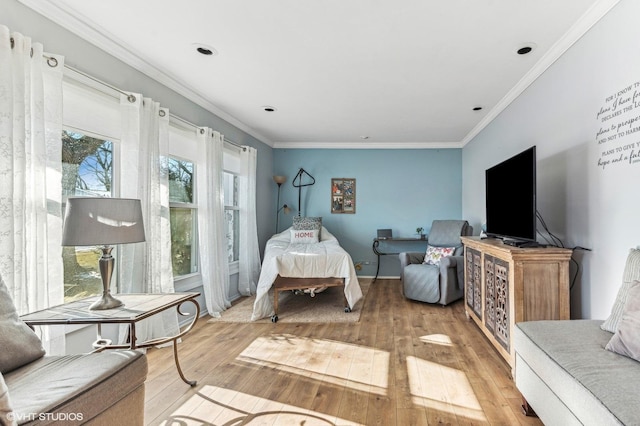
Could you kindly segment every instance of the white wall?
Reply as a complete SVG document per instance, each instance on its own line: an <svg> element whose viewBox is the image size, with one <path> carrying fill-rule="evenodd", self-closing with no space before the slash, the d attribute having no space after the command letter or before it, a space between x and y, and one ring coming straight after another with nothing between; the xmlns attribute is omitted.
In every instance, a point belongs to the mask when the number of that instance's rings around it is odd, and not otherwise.
<svg viewBox="0 0 640 426"><path fill-rule="evenodd" d="M640 178L640 162L632 163L627 159L632 150L623 148L633 144L636 153L640 151L640 131L599 144L596 135L601 128L605 130L640 115L640 26L637 22L640 12L640 3L636 0L623 0L574 45L501 114L463 149L463 217L471 221L476 230L484 220L484 173L485 169L532 145L537 145L538 171L538 209L552 232L561 238L567 247L581 246L591 248L592 252L576 251L573 256L581 266L572 294L572 318L607 318L620 285L628 249L640 245L640 233L637 229L637 221L640 211L640 198L635 195ZM609 113L598 115L600 109L613 108L613 100L606 99L629 85L633 88L622 97L638 92L637 106L610 119L603 120ZM597 161L618 158L621 153L624 161L601 168ZM640 121L630 126L624 125L622 132L640 126ZM613 150L616 154L602 155L606 150Z"/></svg>

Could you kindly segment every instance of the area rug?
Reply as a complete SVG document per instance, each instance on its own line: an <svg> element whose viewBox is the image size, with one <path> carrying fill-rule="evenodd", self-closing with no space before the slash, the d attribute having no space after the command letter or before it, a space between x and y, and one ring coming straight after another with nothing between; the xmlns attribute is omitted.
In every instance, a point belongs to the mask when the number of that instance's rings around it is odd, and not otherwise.
<svg viewBox="0 0 640 426"><path fill-rule="evenodd" d="M351 312L344 312L344 295L342 287L331 287L313 297L308 294L296 294L290 291L279 292L279 304L278 323L319 323L342 322L355 322L359 321L365 299L370 287L371 279L364 278L359 280L363 295L362 299L358 302ZM246 323L251 322L251 317L255 296L245 298L222 313L221 317L208 319L208 323L219 322L229 322ZM272 318L268 317L253 322L255 323L270 323ZM270 290L269 296L273 301L273 294Z"/></svg>

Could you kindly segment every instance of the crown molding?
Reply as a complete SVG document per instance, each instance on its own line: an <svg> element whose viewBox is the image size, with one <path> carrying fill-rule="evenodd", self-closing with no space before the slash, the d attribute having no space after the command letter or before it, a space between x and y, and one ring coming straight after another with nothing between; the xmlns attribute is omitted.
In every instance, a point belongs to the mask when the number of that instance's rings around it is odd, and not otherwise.
<svg viewBox="0 0 640 426"><path fill-rule="evenodd" d="M17 0L21 3L90 43L165 86L181 95L232 125L270 146L274 147L272 141L249 126L227 113L223 111L189 87L183 84L171 75L148 62L138 55L125 42L118 40L102 31L88 19L70 11L64 5L58 4L51 0Z"/></svg>
<svg viewBox="0 0 640 426"><path fill-rule="evenodd" d="M357 142L350 142L346 141L344 142L275 142L272 148L279 149L454 149L463 147L462 142L373 142L369 141Z"/></svg>
<svg viewBox="0 0 640 426"><path fill-rule="evenodd" d="M581 17L549 50L534 66L483 118L461 141L461 146L464 147L489 124L518 97L541 75L595 24L611 10L621 0L600 0L592 5Z"/></svg>

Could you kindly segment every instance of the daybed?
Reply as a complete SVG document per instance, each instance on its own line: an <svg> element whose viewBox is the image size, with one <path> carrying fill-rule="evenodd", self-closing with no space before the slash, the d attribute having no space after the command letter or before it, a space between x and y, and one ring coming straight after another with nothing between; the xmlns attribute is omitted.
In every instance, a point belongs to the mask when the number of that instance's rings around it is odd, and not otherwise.
<svg viewBox="0 0 640 426"><path fill-rule="evenodd" d="M640 362L640 281L640 250L632 249L627 260L622 284L611 314L607 320L534 321L518 323L514 330L515 364L515 382L524 399L523 410L530 415L534 413L547 425L640 425Z"/></svg>
<svg viewBox="0 0 640 426"><path fill-rule="evenodd" d="M320 227L318 240L314 242L312 238L307 242L291 240L295 230L290 228L272 237L267 243L251 319L256 320L270 316L273 322L277 322L278 314L269 296L269 290L280 282L280 288L274 288L274 298L278 298L278 291L282 289L293 289L306 290L312 295L328 286L344 285L344 293L347 311L352 309L362 296L361 290L351 257L340 245L336 237L331 234L325 227Z"/></svg>
<svg viewBox="0 0 640 426"><path fill-rule="evenodd" d="M144 384L147 374L147 358L141 351L117 351L59 356L46 356L39 337L19 319L4 283L0 276L0 425L49 425L75 425L88 423L94 425L144 425Z"/></svg>

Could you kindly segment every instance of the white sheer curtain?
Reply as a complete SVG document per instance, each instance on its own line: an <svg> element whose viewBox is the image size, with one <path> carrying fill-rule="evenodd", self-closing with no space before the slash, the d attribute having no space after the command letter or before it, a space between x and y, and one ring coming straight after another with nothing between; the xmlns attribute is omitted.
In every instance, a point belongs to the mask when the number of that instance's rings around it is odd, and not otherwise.
<svg viewBox="0 0 640 426"><path fill-rule="evenodd" d="M7 27L0 24L0 271L20 315L63 302L64 296L61 236L62 228L61 191L62 78L63 74L63 57L49 54L43 57L43 46L18 33L11 33ZM64 354L64 334L61 327L46 327L41 337L48 354Z"/></svg>
<svg viewBox="0 0 640 426"><path fill-rule="evenodd" d="M200 252L200 270L202 278L205 299L208 312L211 316L219 316L221 312L231 306L228 295L229 279L227 244L224 215L224 200L223 181L224 177L223 160L223 151L224 139L223 135L208 128L202 128L198 139L198 160L196 166L196 177L198 213L198 245Z"/></svg>
<svg viewBox="0 0 640 426"><path fill-rule="evenodd" d="M168 152L169 128L169 111L150 99L135 94L135 101L131 102L129 96L121 95L122 126L121 151L120 196L124 198L136 198L141 200L146 239L145 243L129 244L119 246L119 277L120 293L174 293L171 251L171 245L168 174L166 164ZM140 323L136 328L137 337L142 341L154 338L170 336L178 332L178 320L176 311L166 311ZM124 329L121 328L121 341L125 336Z"/></svg>
<svg viewBox="0 0 640 426"><path fill-rule="evenodd" d="M256 215L256 181L257 149L245 145L240 153L240 178L239 187L240 228L239 247L239 281L238 285L240 294L246 296L255 294L259 278L261 265L258 241Z"/></svg>

